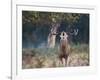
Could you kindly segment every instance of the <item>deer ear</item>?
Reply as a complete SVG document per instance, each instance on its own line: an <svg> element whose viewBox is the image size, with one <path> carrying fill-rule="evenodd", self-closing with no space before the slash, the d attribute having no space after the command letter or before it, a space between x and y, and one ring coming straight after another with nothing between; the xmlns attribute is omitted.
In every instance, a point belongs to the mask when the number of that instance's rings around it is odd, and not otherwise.
<svg viewBox="0 0 100 80"><path fill-rule="evenodd" d="M64 37L61 33L60 38L62 39Z"/></svg>
<svg viewBox="0 0 100 80"><path fill-rule="evenodd" d="M60 36L62 39L63 35L63 32L61 32Z"/></svg>
<svg viewBox="0 0 100 80"><path fill-rule="evenodd" d="M53 28L51 28L51 33L53 30Z"/></svg>
<svg viewBox="0 0 100 80"><path fill-rule="evenodd" d="M60 38L62 38L62 35L60 35Z"/></svg>
<svg viewBox="0 0 100 80"><path fill-rule="evenodd" d="M67 34L63 37L68 38L68 35Z"/></svg>

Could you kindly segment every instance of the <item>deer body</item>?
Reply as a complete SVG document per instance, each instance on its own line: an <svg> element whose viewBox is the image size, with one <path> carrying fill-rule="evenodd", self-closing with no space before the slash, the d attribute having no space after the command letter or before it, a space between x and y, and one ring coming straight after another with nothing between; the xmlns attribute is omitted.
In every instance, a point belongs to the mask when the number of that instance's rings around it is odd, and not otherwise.
<svg viewBox="0 0 100 80"><path fill-rule="evenodd" d="M62 32L60 36L61 37L60 42L60 51L59 58L61 62L64 66L67 66L68 57L70 52L70 48L67 37L69 36L64 32Z"/></svg>
<svg viewBox="0 0 100 80"><path fill-rule="evenodd" d="M56 35L52 34L49 34L48 39L48 47L50 48L54 48L56 39Z"/></svg>

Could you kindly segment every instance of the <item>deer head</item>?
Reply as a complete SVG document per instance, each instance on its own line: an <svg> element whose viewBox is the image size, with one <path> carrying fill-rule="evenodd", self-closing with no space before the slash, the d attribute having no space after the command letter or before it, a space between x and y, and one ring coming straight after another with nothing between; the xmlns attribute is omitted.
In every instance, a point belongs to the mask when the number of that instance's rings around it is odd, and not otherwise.
<svg viewBox="0 0 100 80"><path fill-rule="evenodd" d="M60 26L60 24L58 23L52 23L50 33L54 35L57 35L57 30Z"/></svg>
<svg viewBox="0 0 100 80"><path fill-rule="evenodd" d="M68 38L68 34L67 33L63 31L63 33L62 31L60 37L62 40L66 40Z"/></svg>

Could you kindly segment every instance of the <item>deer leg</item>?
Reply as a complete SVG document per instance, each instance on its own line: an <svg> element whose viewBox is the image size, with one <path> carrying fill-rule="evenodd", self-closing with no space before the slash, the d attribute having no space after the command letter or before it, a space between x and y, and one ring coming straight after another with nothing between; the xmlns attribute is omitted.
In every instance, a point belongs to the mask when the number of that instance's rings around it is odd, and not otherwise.
<svg viewBox="0 0 100 80"><path fill-rule="evenodd" d="M60 56L59 58L59 66L61 66L62 62L62 58Z"/></svg>
<svg viewBox="0 0 100 80"><path fill-rule="evenodd" d="M63 59L62 57L62 63L65 68L65 66L66 62L64 57Z"/></svg>
<svg viewBox="0 0 100 80"><path fill-rule="evenodd" d="M66 56L65 59L65 66L68 66L68 56Z"/></svg>
<svg viewBox="0 0 100 80"><path fill-rule="evenodd" d="M70 66L70 57L68 55L67 62L67 66Z"/></svg>
<svg viewBox="0 0 100 80"><path fill-rule="evenodd" d="M64 61L63 63L63 58L61 58L61 63L63 66Z"/></svg>

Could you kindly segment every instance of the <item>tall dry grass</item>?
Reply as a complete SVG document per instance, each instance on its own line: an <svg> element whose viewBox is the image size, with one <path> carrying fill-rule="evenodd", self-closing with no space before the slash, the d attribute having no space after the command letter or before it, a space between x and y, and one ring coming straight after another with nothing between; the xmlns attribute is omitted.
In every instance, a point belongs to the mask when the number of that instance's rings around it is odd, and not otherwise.
<svg viewBox="0 0 100 80"><path fill-rule="evenodd" d="M58 67L62 67L64 66L60 64L59 66L59 62L58 56L59 52L59 49L57 45L54 49L42 48L25 49L22 50L22 58L23 56L22 61L22 67L23 69L38 68L47 68ZM68 59L69 59L68 62L68 67L81 66L89 66L89 46L86 44L80 44L82 45L78 44L76 45L72 44L71 47L71 52Z"/></svg>

